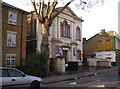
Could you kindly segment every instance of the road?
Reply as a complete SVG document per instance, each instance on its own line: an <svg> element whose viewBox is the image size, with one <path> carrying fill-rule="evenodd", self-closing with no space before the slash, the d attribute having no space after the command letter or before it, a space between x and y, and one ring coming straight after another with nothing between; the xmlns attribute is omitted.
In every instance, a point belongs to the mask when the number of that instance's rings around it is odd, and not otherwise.
<svg viewBox="0 0 120 89"><path fill-rule="evenodd" d="M55 83L47 84L46 84L41 87L45 88L43 87L50 87L48 88L53 87L118 87L120 89L120 85L119 81L120 79L120 75L118 75L118 71L115 69L116 70L111 70L103 72L102 73L91 76L86 77L78 79L77 78L74 80L64 81Z"/></svg>
<svg viewBox="0 0 120 89"><path fill-rule="evenodd" d="M77 78L79 79L75 78L74 80L63 81L55 83L46 84L42 85L40 89L68 89L66 88L71 89L76 89L74 88L79 89L102 89L100 88L105 89L120 89L120 75L118 73L117 69L113 69L115 70L108 70L101 73L85 77L81 78ZM1 88L4 89L30 89L28 88ZM97 87L99 88L96 88Z"/></svg>

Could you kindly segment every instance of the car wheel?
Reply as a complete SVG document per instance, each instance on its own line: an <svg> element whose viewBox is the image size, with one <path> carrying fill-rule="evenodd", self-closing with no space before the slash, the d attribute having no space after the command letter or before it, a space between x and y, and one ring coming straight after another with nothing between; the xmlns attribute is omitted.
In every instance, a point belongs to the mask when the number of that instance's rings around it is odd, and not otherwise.
<svg viewBox="0 0 120 89"><path fill-rule="evenodd" d="M31 89L40 89L40 83L37 81L35 81L31 83L30 88Z"/></svg>

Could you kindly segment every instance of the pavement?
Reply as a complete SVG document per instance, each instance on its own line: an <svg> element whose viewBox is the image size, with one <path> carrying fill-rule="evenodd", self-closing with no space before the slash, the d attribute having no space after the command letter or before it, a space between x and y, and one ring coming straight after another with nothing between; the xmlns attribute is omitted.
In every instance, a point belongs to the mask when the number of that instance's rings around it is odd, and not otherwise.
<svg viewBox="0 0 120 89"><path fill-rule="evenodd" d="M43 81L43 84L48 84L60 82L64 81L71 80L79 79L85 77L93 76L101 74L103 72L104 72L117 69L116 67L111 67L113 68L110 68L98 70L92 68L90 71L90 69L87 71L82 70L85 72L79 71L72 73L68 72L70 73L65 72L67 73L63 75L54 75L43 78L42 77Z"/></svg>

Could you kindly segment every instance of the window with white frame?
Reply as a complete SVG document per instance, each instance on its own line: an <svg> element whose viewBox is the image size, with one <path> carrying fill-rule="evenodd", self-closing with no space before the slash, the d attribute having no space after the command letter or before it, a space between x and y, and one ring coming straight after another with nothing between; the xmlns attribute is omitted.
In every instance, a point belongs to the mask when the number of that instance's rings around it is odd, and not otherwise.
<svg viewBox="0 0 120 89"><path fill-rule="evenodd" d="M8 31L7 34L7 46L12 47L16 47L16 32L14 32Z"/></svg>
<svg viewBox="0 0 120 89"><path fill-rule="evenodd" d="M6 67L15 67L15 64L16 54L6 54Z"/></svg>
<svg viewBox="0 0 120 89"><path fill-rule="evenodd" d="M9 10L8 17L8 24L18 25L17 24L17 13L10 11Z"/></svg>

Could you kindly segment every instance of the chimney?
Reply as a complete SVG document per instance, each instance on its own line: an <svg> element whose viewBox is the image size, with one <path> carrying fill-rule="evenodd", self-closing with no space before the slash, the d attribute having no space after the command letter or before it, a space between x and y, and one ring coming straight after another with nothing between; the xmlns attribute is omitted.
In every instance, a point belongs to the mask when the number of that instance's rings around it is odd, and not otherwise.
<svg viewBox="0 0 120 89"><path fill-rule="evenodd" d="M83 43L85 43L86 42L86 38L83 38Z"/></svg>
<svg viewBox="0 0 120 89"><path fill-rule="evenodd" d="M101 33L105 33L105 29L103 29L102 28Z"/></svg>

